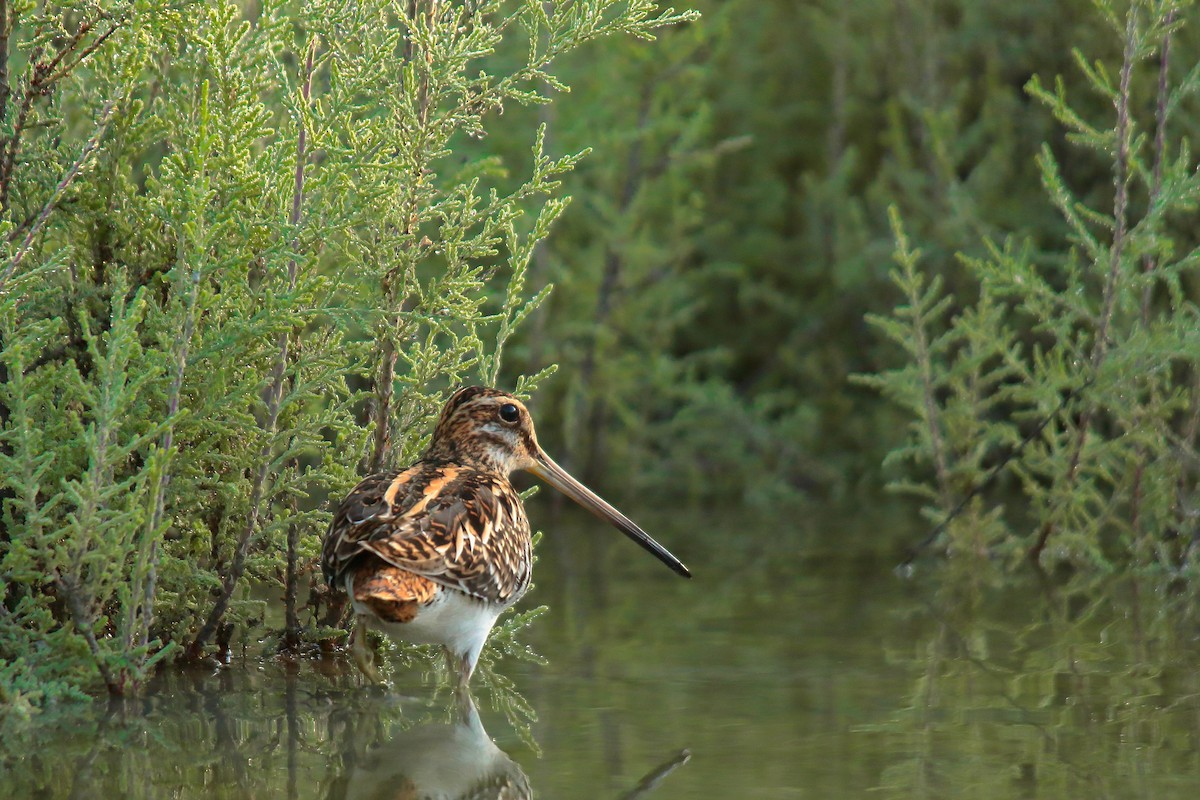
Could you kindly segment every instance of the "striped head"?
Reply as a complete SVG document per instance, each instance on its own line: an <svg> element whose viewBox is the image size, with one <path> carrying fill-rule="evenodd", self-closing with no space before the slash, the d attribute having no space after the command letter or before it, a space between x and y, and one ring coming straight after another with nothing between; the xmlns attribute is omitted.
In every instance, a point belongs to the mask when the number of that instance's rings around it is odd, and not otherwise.
<svg viewBox="0 0 1200 800"><path fill-rule="evenodd" d="M444 461L468 465L484 471L508 476L513 471L533 468L540 452L531 418L524 404L511 394L486 387L472 386L459 389L448 400L439 419L424 458L428 461Z"/></svg>
<svg viewBox="0 0 1200 800"><path fill-rule="evenodd" d="M530 414L522 402L512 395L492 388L473 386L457 390L448 400L436 426L423 460L438 463L455 463L506 477L515 470L527 470L620 530L679 574L690 578L686 567L634 523L570 475L539 447Z"/></svg>

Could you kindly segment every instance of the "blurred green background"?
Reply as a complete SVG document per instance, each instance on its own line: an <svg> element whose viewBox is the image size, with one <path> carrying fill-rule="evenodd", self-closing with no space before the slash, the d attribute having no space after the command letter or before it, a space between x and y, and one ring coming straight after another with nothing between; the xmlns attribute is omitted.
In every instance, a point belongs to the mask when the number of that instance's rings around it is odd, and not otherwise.
<svg viewBox="0 0 1200 800"><path fill-rule="evenodd" d="M572 91L547 108L508 110L502 128L522 131L539 119L549 122L551 146L562 151L595 148L564 182L574 201L537 255L532 281L553 281L556 289L519 335L507 368L528 371L555 361L561 369L536 397L542 432L588 482L626 482L651 496L665 493L699 502L746 502L761 512L807 499L883 502L883 455L901 443L906 418L871 390L850 384L849 376L897 366L908 358L863 321L868 312L885 314L902 299L888 277L895 245L886 208L896 205L929 273L943 276L959 310L978 294L974 281L955 256L982 254L986 238L1026 241L1043 263L1061 262L1069 234L1042 187L1034 156L1047 142L1080 199L1111 202L1111 166L1067 144L1065 130L1023 87L1037 73L1049 85L1061 74L1082 114L1104 119L1112 105L1083 88L1072 50L1119 64L1121 43L1089 2L930 2L700 0L701 20L661 32L655 44L621 40L572 56L559 66ZM1185 27L1174 42L1179 72L1188 69L1194 32ZM1139 107L1151 107L1153 74L1146 75ZM485 146L503 147L501 130ZM1181 109L1180 130L1194 118Z"/></svg>

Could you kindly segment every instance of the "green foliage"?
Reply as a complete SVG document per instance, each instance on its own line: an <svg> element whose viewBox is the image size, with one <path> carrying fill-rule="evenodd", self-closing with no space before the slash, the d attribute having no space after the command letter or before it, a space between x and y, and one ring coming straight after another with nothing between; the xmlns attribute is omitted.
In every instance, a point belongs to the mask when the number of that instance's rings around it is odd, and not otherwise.
<svg viewBox="0 0 1200 800"><path fill-rule="evenodd" d="M1096 42L1096 25L1072 3L1003 2L882 4L866 0L807 3L726 0L700 3L701 21L666 32L651 56L614 49L604 62L564 60L562 72L588 91L531 113L552 121L562 147L595 146L595 154L565 180L576 202L530 268L562 288L514 341L510 366L527 370L553 359L563 368L539 399L539 416L572 467L602 487L619 471L641 493L685 503L746 504L761 514L811 498L857 499L878 489L876 465L893 440L899 417L871 392L847 386L848 375L881 369L893 354L864 333L863 311L883 309L892 296L886 266L892 244L886 209L895 203L928 254L927 266L964 291L971 282L955 271L955 252L983 255L979 238L1019 229L1039 248L1063 227L1045 210L1032 153L1053 123L1020 88L1031 72L1065 69L1062 42ZM1108 179L1084 173L1080 182L1089 187Z"/></svg>
<svg viewBox="0 0 1200 800"><path fill-rule="evenodd" d="M1080 108L1062 77L1050 88L1037 76L1026 87L1067 130L1066 141L1107 167L1113 188L1110 197L1086 198L1073 188L1055 147L1044 145L1037 161L1045 189L1068 231L1059 254L1039 253L1027 237L987 243L984 256L962 258L963 275L978 287L973 300L947 292L940 277L926 278L894 212L899 270L892 275L907 300L891 317L872 317L874 324L904 349L910 364L865 379L915 417L907 442L889 457L928 470L899 480L894 486L923 498L931 520L945 520L961 499L977 494L996 476L1022 499L1014 508L984 513L979 505L950 528L952 544L969 536L976 544L1102 567L1130 559L1176 568L1196 566L1189 541L1196 495L1197 421L1200 416L1194 283L1197 255L1185 215L1195 212L1200 181L1176 116L1183 102L1200 87L1200 74L1173 69L1170 42L1179 37L1186 3L1134 2L1125 11L1100 2L1096 8L1122 46L1115 65L1074 52L1085 86L1109 108L1104 117Z"/></svg>
<svg viewBox="0 0 1200 800"><path fill-rule="evenodd" d="M550 311L526 332L514 363L535 365L551 354L565 369L546 395L553 412L540 417L544 428L555 432L559 456L587 482L602 481L614 465L636 454L670 474L674 462L662 464L659 438L653 432L671 409L686 406L687 362L672 355L671 340L695 321L695 279L687 270L696 250L691 240L703 219L703 199L696 186L714 158L705 140L710 131L710 113L704 96L703 69L693 62L708 33L698 24L669 32L653 53L627 42L615 48L609 68L597 71L592 64L570 63L563 69L590 99L587 115L552 116L559 145L573 150L587 142L605 154L582 165L572 180L572 193L584 196L586 206L566 219L556 237L540 254L536 269L561 289L550 298ZM622 431L651 429L652 445L630 450ZM689 460L686 442L666 451L681 461ZM638 465L632 472L641 479L654 472Z"/></svg>
<svg viewBox="0 0 1200 800"><path fill-rule="evenodd" d="M0 648L3 707L21 712L100 678L115 695L136 690L157 661L177 651L196 659L263 619L263 604L248 593L252 583L287 583L290 643L299 639L295 584L312 571L331 499L346 491L361 471L413 460L447 389L467 380L497 381L507 340L547 293L528 289L530 259L566 205L559 183L583 154L548 155L544 129L524 128L521 156L505 159L469 143L493 128L506 104L545 103L538 87L567 88L549 69L555 60L592 40L622 34L640 38L686 17L645 0L335 3L270 0L249 11L235 2L94 1L85 4L7 5L0 80L0 370L0 459L4 528L0 538ZM533 392L544 371L513 380L520 392Z"/></svg>
<svg viewBox="0 0 1200 800"><path fill-rule="evenodd" d="M619 474L641 490L694 501L738 501L746 497L763 505L794 497L792 482L810 483L814 465L797 440L812 418L808 408L795 409L793 393L763 393L749 400L730 386L735 352L717 337L697 340L721 285L735 268L749 292L762 278L705 247L723 202L715 178L724 161L753 144L744 131L721 132L717 117L722 102L741 89L727 79L721 58L752 25L748 3L708 4L699 23L666 31L652 53L627 44L613 49L603 70L591 60L567 59L562 70L588 99L585 107L567 100L560 109L541 109L538 116L553 123L557 142L569 150L588 144L597 151L566 180L573 195L584 199L565 214L561 228L538 255L532 269L560 288L548 299L548 309L519 335L510 365L527 370L548 359L560 363L562 373L541 395L539 420L561 461L587 481L603 487ZM754 462L766 462L765 476L740 467Z"/></svg>

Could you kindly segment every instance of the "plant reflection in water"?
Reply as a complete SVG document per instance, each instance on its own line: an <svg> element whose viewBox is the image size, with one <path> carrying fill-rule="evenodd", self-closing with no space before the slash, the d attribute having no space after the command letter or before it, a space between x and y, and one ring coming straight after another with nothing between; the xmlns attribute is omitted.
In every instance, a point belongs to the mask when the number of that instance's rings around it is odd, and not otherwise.
<svg viewBox="0 0 1200 800"><path fill-rule="evenodd" d="M989 564L974 562L940 567L929 590L921 592L921 602L892 612L898 633L884 640L887 661L905 667L915 679L903 705L887 720L856 726L855 732L887 743L892 755L873 789L882 797L935 798L960 796L961 787L971 786L973 797L1059 797L1196 796L1198 763L1194 746L1198 689L1194 669L1197 606L1183 583L1159 576L1049 575L1035 568L1022 571L1018 587L1010 575ZM918 622L923 634L912 638L913 622Z"/></svg>
<svg viewBox="0 0 1200 800"><path fill-rule="evenodd" d="M732 551L697 538L697 564L722 562L726 578L699 593L683 582L647 581L657 564L616 569L618 550L607 556L598 535L547 537L537 599L554 609L516 641L556 655L548 664L520 661L516 651L482 661L472 684L482 725L499 749L527 774L536 797L671 798L747 797L900 798L920 800L1095 797L1194 800L1200 796L1200 612L1194 577L1166 575L1151 569L1123 575L1039 574L989 558L920 561L907 581L891 574L895 561L758 548ZM68 717L48 713L23 726L0 726L0 797L342 798L376 758L393 757L419 727L454 724L453 697L431 685L430 663L398 649L384 661L396 670L392 683L416 697L365 688L346 657L283 662L240 658L218 672L166 670L152 692L126 712L106 715L96 706Z"/></svg>
<svg viewBox="0 0 1200 800"><path fill-rule="evenodd" d="M531 732L532 709L506 678L489 668L480 693L481 706L502 737L498 745L485 729L474 698L438 689L431 696L407 696L363 685L345 660L290 663L273 661L232 665L213 674L210 670L165 671L142 700L104 708L99 702L54 719L50 711L38 723L4 730L4 746L0 754L0 796L58 798L89 796L211 798L287 797L344 800L368 798L513 799L534 797L527 775L507 749L526 762L537 761L540 752ZM622 798L644 797L690 756L685 750L653 770Z"/></svg>

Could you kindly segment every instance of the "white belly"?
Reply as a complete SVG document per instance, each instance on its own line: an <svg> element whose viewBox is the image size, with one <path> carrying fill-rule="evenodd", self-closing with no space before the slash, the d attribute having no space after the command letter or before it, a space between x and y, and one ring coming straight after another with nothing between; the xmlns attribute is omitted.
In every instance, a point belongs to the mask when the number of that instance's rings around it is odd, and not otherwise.
<svg viewBox="0 0 1200 800"><path fill-rule="evenodd" d="M352 599L355 612L369 620L372 627L398 640L419 644L442 645L458 658L465 659L472 669L497 618L509 606L487 603L470 597L456 590L442 588L429 605L422 606L413 620L403 623L388 622L378 619L370 608L353 599L352 587L348 578L346 587Z"/></svg>

